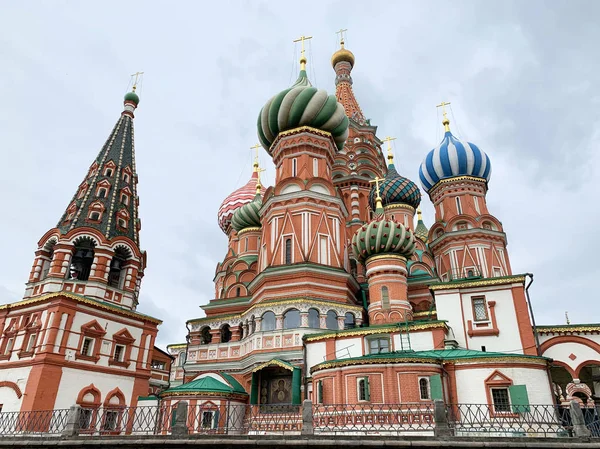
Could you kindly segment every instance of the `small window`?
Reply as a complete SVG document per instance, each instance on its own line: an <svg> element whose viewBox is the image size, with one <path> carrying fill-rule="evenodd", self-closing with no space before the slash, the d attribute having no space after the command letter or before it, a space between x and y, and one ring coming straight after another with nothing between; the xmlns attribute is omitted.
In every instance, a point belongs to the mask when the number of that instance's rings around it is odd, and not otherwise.
<svg viewBox="0 0 600 449"><path fill-rule="evenodd" d="M318 158L313 158L313 175L314 177L318 177L319 175L318 171L319 169L319 162Z"/></svg>
<svg viewBox="0 0 600 449"><path fill-rule="evenodd" d="M491 390L494 409L495 412L510 412L511 410L510 405L509 392L508 388L492 388Z"/></svg>
<svg viewBox="0 0 600 449"><path fill-rule="evenodd" d="M32 352L34 348L36 337L38 335L34 334L31 334L29 337L26 348L25 352Z"/></svg>
<svg viewBox="0 0 600 449"><path fill-rule="evenodd" d="M331 310L327 312L326 319L326 325L327 329L332 330L337 330L339 329L337 317L337 313L335 311Z"/></svg>
<svg viewBox="0 0 600 449"><path fill-rule="evenodd" d="M13 348L14 344L14 338L9 338L5 349L5 355L9 355L11 352Z"/></svg>
<svg viewBox="0 0 600 449"><path fill-rule="evenodd" d="M370 399L369 382L369 377L366 377L358 379L357 386L357 392L358 400L361 401L369 401Z"/></svg>
<svg viewBox="0 0 600 449"><path fill-rule="evenodd" d="M429 380L426 378L420 378L419 381L419 385L420 399L423 400L428 400L430 399L430 395Z"/></svg>
<svg viewBox="0 0 600 449"><path fill-rule="evenodd" d="M474 206L477 213L477 214L481 214L479 203L479 200L477 196L473 196Z"/></svg>
<svg viewBox="0 0 600 449"><path fill-rule="evenodd" d="M93 414L93 409L83 408L80 410L79 419L79 427L84 430L90 428Z"/></svg>
<svg viewBox="0 0 600 449"><path fill-rule="evenodd" d="M378 337L369 339L369 354L375 354L386 353L390 352L390 341L388 337Z"/></svg>
<svg viewBox="0 0 600 449"><path fill-rule="evenodd" d="M297 175L297 160L298 159L294 158L292 160L292 177L296 177Z"/></svg>
<svg viewBox="0 0 600 449"><path fill-rule="evenodd" d="M460 197L457 197L455 198L456 202L457 214L461 215L462 214L462 210Z"/></svg>
<svg viewBox="0 0 600 449"><path fill-rule="evenodd" d="M103 430L109 431L113 431L117 429L118 418L119 416L119 412L115 410L107 410L105 413L105 418L103 428Z"/></svg>
<svg viewBox="0 0 600 449"><path fill-rule="evenodd" d="M91 212L89 216L89 219L92 221L99 221L100 219L100 213L98 212Z"/></svg>
<svg viewBox="0 0 600 449"><path fill-rule="evenodd" d="M319 404L323 404L323 381L321 380L320 379L317 383L317 391L316 402Z"/></svg>
<svg viewBox="0 0 600 449"><path fill-rule="evenodd" d="M292 262L292 239L290 238L286 238L285 241L285 264L291 264Z"/></svg>
<svg viewBox="0 0 600 449"><path fill-rule="evenodd" d="M128 205L129 201L129 196L124 193L122 193L120 197L120 202L125 205Z"/></svg>
<svg viewBox="0 0 600 449"><path fill-rule="evenodd" d="M243 251L248 251L248 238L245 238L244 243L245 250Z"/></svg>
<svg viewBox="0 0 600 449"><path fill-rule="evenodd" d="M349 312L345 314L344 325L344 329L352 329L356 327L355 319L355 315L350 312Z"/></svg>
<svg viewBox="0 0 600 449"><path fill-rule="evenodd" d="M107 192L106 188L100 188L98 191L98 195L96 195L100 198L105 198L107 194Z"/></svg>
<svg viewBox="0 0 600 449"><path fill-rule="evenodd" d="M316 328L316 329L320 328L320 314L318 310L313 308L310 308L308 312L308 327L311 328Z"/></svg>
<svg viewBox="0 0 600 449"><path fill-rule="evenodd" d="M179 353L178 360L178 366L182 366L185 364L187 356L185 351L183 351Z"/></svg>
<svg viewBox="0 0 600 449"><path fill-rule="evenodd" d="M117 345L115 346L114 355L114 361L119 362L123 362L124 355L125 351L125 347L122 345Z"/></svg>
<svg viewBox="0 0 600 449"><path fill-rule="evenodd" d="M152 360L151 364L151 368L154 369L161 370L165 370L166 367L165 362L158 361L156 360Z"/></svg>
<svg viewBox="0 0 600 449"><path fill-rule="evenodd" d="M107 177L111 177L113 173L112 170L113 169L107 168L105 171L105 176Z"/></svg>
<svg viewBox="0 0 600 449"><path fill-rule="evenodd" d="M276 319L275 314L271 311L267 311L262 315L261 330L262 331L270 331L275 330L276 324Z"/></svg>
<svg viewBox="0 0 600 449"><path fill-rule="evenodd" d="M319 263L325 265L329 264L329 245L328 236L323 236L322 234L319 238Z"/></svg>
<svg viewBox="0 0 600 449"><path fill-rule="evenodd" d="M203 411L202 414L202 421L201 425L203 429L209 429L213 428L214 416L214 412L212 411Z"/></svg>
<svg viewBox="0 0 600 449"><path fill-rule="evenodd" d="M382 286L381 288L382 302L382 306L381 306L383 310L389 310L390 308L389 294L388 287L386 286Z"/></svg>
<svg viewBox="0 0 600 449"><path fill-rule="evenodd" d="M477 321L487 321L488 319L487 306L485 297L478 297L472 299L473 310L474 320Z"/></svg>
<svg viewBox="0 0 600 449"><path fill-rule="evenodd" d="M122 228L127 228L127 223L125 219L121 218L119 218L118 221L118 226Z"/></svg>
<svg viewBox="0 0 600 449"><path fill-rule="evenodd" d="M494 277L498 277L502 276L502 272L501 268L497 267L493 267L493 275Z"/></svg>
<svg viewBox="0 0 600 449"><path fill-rule="evenodd" d="M226 343L230 342L232 337L232 333L228 324L224 324L220 330L221 337L221 341L222 343Z"/></svg>
<svg viewBox="0 0 600 449"><path fill-rule="evenodd" d="M284 329L294 329L300 327L300 314L299 310L295 309L289 309L284 315Z"/></svg>
<svg viewBox="0 0 600 449"><path fill-rule="evenodd" d="M127 173L123 173L123 180L125 183L129 183L129 175Z"/></svg>
<svg viewBox="0 0 600 449"><path fill-rule="evenodd" d="M241 293L241 287L237 287L236 290L236 297L240 297Z"/></svg>

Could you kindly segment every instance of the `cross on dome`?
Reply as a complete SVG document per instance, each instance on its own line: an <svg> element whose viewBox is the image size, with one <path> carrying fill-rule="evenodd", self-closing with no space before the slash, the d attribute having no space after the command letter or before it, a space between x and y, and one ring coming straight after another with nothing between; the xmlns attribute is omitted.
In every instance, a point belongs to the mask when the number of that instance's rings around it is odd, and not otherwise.
<svg viewBox="0 0 600 449"><path fill-rule="evenodd" d="M293 41L294 43L299 42L301 42L301 56L300 60L301 70L305 70L306 68L306 64L307 60L305 56L305 52L304 41L312 39L312 36L306 36L302 35L301 37Z"/></svg>

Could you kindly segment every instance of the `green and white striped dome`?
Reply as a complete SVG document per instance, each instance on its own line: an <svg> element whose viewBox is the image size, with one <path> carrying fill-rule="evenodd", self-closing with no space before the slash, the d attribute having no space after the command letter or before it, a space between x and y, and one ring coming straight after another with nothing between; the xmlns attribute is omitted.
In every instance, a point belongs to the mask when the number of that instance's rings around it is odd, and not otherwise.
<svg viewBox="0 0 600 449"><path fill-rule="evenodd" d="M242 206L236 210L231 219L231 227L237 232L250 227L261 227L260 211L262 204L261 194L260 193L256 195L254 200Z"/></svg>
<svg viewBox="0 0 600 449"><path fill-rule="evenodd" d="M409 258L413 253L415 249L415 235L402 224L388 219L382 215L363 226L353 235L352 245L355 256L360 260L364 261L372 256L380 254L397 254Z"/></svg>
<svg viewBox="0 0 600 449"><path fill-rule="evenodd" d="M294 85L271 98L260 111L257 124L259 141L269 154L271 145L279 133L303 126L307 126L331 133L338 149L341 150L347 138L349 121L345 113L344 107L339 103L334 95L328 95L324 89L318 89L312 86L308 78L305 70L301 70L298 78Z"/></svg>

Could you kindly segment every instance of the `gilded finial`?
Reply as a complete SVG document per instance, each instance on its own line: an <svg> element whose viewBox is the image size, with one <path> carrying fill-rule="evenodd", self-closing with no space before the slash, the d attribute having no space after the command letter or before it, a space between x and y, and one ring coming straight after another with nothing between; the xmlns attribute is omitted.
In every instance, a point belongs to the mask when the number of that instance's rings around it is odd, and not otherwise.
<svg viewBox="0 0 600 449"><path fill-rule="evenodd" d="M301 48L300 67L303 72L306 68L306 66L307 60L305 54L304 41L312 39L312 36L304 36L304 35L299 38L293 41L294 42L301 42Z"/></svg>
<svg viewBox="0 0 600 449"><path fill-rule="evenodd" d="M390 165L394 163L391 143L391 141L396 140L396 138L389 137L389 136L385 138L384 137L383 142L387 142L387 153L388 165Z"/></svg>
<svg viewBox="0 0 600 449"><path fill-rule="evenodd" d="M344 47L345 41L344 37L344 33L348 30L346 29L341 29L335 33L340 35L340 43L342 50Z"/></svg>
<svg viewBox="0 0 600 449"><path fill-rule="evenodd" d="M571 324L570 321L568 314L568 311L565 311L565 314L566 324L569 325Z"/></svg>
<svg viewBox="0 0 600 449"><path fill-rule="evenodd" d="M131 77L135 77L132 88L132 91L135 92L137 87L138 82L140 75L142 75L145 73L143 72L136 72L136 73L131 75Z"/></svg>
<svg viewBox="0 0 600 449"><path fill-rule="evenodd" d="M439 105L435 106L438 107L442 107L443 119L442 124L443 124L445 128L445 132L450 132L449 122L450 124L450 122L447 116L447 112L446 111L445 106L449 105L452 103L442 101Z"/></svg>
<svg viewBox="0 0 600 449"><path fill-rule="evenodd" d="M375 183L376 191L376 211L380 209L383 209L382 203L382 199L380 195L379 186L379 182L384 180L383 178L379 178L377 175L374 179L369 181L371 183Z"/></svg>
<svg viewBox="0 0 600 449"><path fill-rule="evenodd" d="M254 151L255 149L256 153L253 164L253 171L255 172L259 172L259 148L261 148L261 145L257 143L257 144L249 148Z"/></svg>
<svg viewBox="0 0 600 449"><path fill-rule="evenodd" d="M422 221L422 212L420 207L420 205L417 209L418 220L421 221Z"/></svg>

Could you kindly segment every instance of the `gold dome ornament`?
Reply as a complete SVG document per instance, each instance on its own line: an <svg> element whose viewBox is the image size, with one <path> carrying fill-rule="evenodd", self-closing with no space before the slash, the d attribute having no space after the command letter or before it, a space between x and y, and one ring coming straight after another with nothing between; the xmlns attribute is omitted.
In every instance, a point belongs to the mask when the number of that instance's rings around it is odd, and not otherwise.
<svg viewBox="0 0 600 449"><path fill-rule="evenodd" d="M343 32L348 31L344 29L337 32L341 35L340 46L341 44L341 48L332 55L331 61L333 69L340 62L348 62L352 68L355 62L355 58L352 52L344 48L344 41Z"/></svg>

